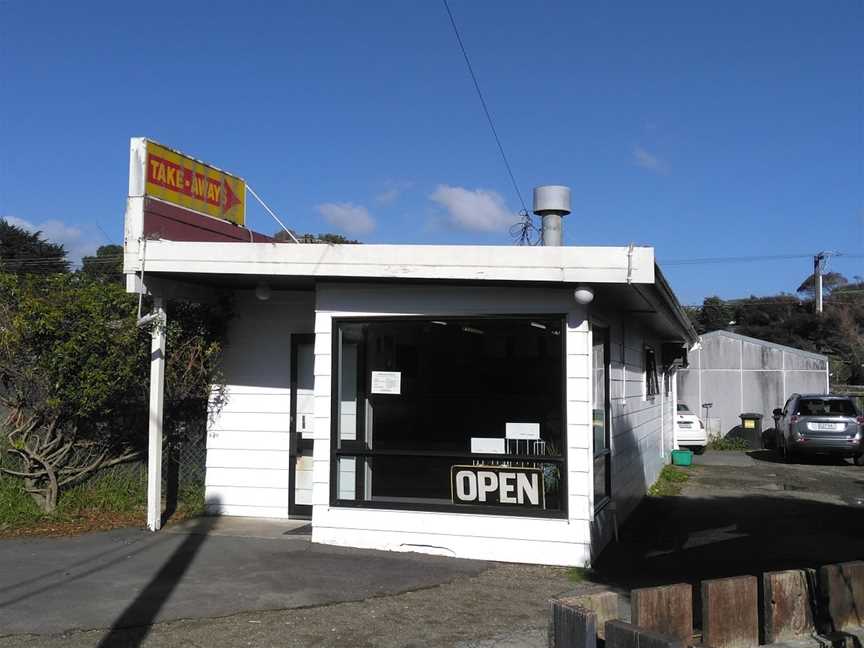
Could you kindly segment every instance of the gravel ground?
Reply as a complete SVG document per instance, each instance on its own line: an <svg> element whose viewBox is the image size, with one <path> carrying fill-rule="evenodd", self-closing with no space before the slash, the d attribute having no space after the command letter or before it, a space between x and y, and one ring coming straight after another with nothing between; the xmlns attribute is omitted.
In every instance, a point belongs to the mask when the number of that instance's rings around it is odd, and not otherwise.
<svg viewBox="0 0 864 648"><path fill-rule="evenodd" d="M462 648L491 648L542 647L546 645L547 602L550 598L588 585L577 586L568 578L567 569L524 565L497 565L475 577L463 577L443 585L364 601L282 611L245 613L223 618L175 621L144 628L116 632L106 639L107 630L99 630L49 636L19 636L0 638L0 648L79 648L96 646L164 648L187 647L215 648L240 646L273 647L313 646L390 647L450 646Z"/></svg>

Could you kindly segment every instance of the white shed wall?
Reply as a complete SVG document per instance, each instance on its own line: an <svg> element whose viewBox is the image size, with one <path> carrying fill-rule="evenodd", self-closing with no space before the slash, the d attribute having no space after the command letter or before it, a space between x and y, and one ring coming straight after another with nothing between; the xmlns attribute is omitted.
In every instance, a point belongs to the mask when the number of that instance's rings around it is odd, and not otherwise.
<svg viewBox="0 0 864 648"><path fill-rule="evenodd" d="M288 518L289 481L290 363L291 333L312 333L314 317L314 292L273 292L270 301L258 301L252 292L244 291L235 294L235 316L229 326L228 343L224 349L222 370L226 384L226 403L208 424L205 493L208 512L229 515Z"/></svg>
<svg viewBox="0 0 864 648"><path fill-rule="evenodd" d="M714 332L703 336L700 343L688 353L690 367L679 371L678 384L680 399L700 416L706 415L701 403L712 402L706 423L711 434L724 436L740 425L740 413L757 412L763 415L763 430L773 426L772 409L782 406L792 393L828 393L828 362L826 357L743 336L721 332Z"/></svg>

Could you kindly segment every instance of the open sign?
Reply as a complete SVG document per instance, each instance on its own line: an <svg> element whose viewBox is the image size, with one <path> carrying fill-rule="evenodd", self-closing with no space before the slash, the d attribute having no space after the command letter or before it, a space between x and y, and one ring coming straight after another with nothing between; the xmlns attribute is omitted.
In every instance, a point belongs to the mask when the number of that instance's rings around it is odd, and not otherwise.
<svg viewBox="0 0 864 648"><path fill-rule="evenodd" d="M542 470L537 468L494 466L477 466L457 465L451 467L451 494L453 503L461 504L516 506L541 509L545 508L545 496Z"/></svg>

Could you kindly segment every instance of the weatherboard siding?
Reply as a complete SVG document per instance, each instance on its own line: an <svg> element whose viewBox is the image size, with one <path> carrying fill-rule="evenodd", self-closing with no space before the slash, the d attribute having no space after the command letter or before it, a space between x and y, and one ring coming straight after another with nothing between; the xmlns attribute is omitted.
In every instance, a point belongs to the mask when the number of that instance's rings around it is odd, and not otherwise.
<svg viewBox="0 0 864 648"><path fill-rule="evenodd" d="M610 341L610 404L611 498L619 527L635 509L668 461L673 442L674 413L674 399L672 393L667 394L663 382L661 356L661 340L654 338L635 322L615 316L607 316L603 323L609 325ZM591 530L594 556L600 552L614 537L613 507L606 506L595 514ZM645 346L651 346L655 349L660 393L652 397L647 397L645 373Z"/></svg>
<svg viewBox="0 0 864 648"><path fill-rule="evenodd" d="M570 565L584 565L590 557L589 500L591 477L590 447L589 330L584 310L576 305L570 290L507 289L439 286L347 285L319 285L316 304L315 419L313 542L398 551L418 551L471 558ZM330 478L332 323L334 317L369 317L399 315L457 316L542 313L566 314L566 395L568 480L568 519L557 519L436 512L334 507L329 504Z"/></svg>
<svg viewBox="0 0 864 648"><path fill-rule="evenodd" d="M291 369L291 334L312 332L314 293L274 291L269 301L258 301L250 291L243 291L235 295L235 316L229 325L228 340L223 352L222 371L225 382L225 402L208 423L205 492L208 512L229 515L271 517L288 517L290 478L289 438L291 397L290 381Z"/></svg>

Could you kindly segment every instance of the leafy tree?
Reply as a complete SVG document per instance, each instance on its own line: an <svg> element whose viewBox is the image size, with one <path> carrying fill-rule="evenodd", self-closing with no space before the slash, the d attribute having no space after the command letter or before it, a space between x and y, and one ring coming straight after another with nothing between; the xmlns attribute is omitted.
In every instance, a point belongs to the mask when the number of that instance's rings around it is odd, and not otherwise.
<svg viewBox="0 0 864 648"><path fill-rule="evenodd" d="M137 299L125 293L121 285L96 280L84 273L41 276L0 273L0 402L9 412L2 426L17 464L2 470L23 479L25 488L45 513L54 512L60 491L79 483L102 468L139 458L146 446L150 335L136 326ZM229 314L226 304L211 306L172 302L168 307L165 420L169 436L189 420L205 420L211 384L220 384L217 359ZM221 392L218 388L213 402L218 408Z"/></svg>
<svg viewBox="0 0 864 648"><path fill-rule="evenodd" d="M301 240L309 238L317 242L337 244L360 244L360 240L349 239L339 234L331 233L321 233L316 235L304 234Z"/></svg>
<svg viewBox="0 0 864 648"><path fill-rule="evenodd" d="M298 239L301 243L319 243L342 244L360 244L360 240L349 239L339 234L331 233L322 233L316 234L306 233L301 235L296 235ZM288 233L283 230L276 233L274 237L277 241L284 242L293 242Z"/></svg>
<svg viewBox="0 0 864 648"><path fill-rule="evenodd" d="M67 272L69 268L69 263L66 259L66 251L62 245L49 242L43 239L41 232L29 232L0 218L0 271L20 273L44 274L48 273Z"/></svg>
<svg viewBox="0 0 864 648"><path fill-rule="evenodd" d="M98 248L95 256L84 256L82 259L82 272L92 277L108 281L123 282L123 276L122 268L123 264L123 247L120 245L110 244Z"/></svg>
<svg viewBox="0 0 864 648"><path fill-rule="evenodd" d="M700 333L709 331L726 329L733 318L734 312L723 300L716 296L712 296L704 299L698 318L699 327L697 329Z"/></svg>
<svg viewBox="0 0 864 648"><path fill-rule="evenodd" d="M848 280L842 274L835 272L824 273L822 278L823 290L829 294L834 290L848 284ZM816 288L816 280L815 273L808 276L800 285L797 289L797 293L805 295L812 299L815 298Z"/></svg>
<svg viewBox="0 0 864 648"><path fill-rule="evenodd" d="M685 309L699 334L727 327L729 322L735 320L734 330L741 334L829 356L832 384L864 385L864 277L856 276L851 284L840 273L825 273L823 283L828 292L822 315L815 313L811 303L789 293L724 302L717 297L710 297L704 300L702 307ZM798 287L797 292L813 296L814 279L812 275Z"/></svg>

